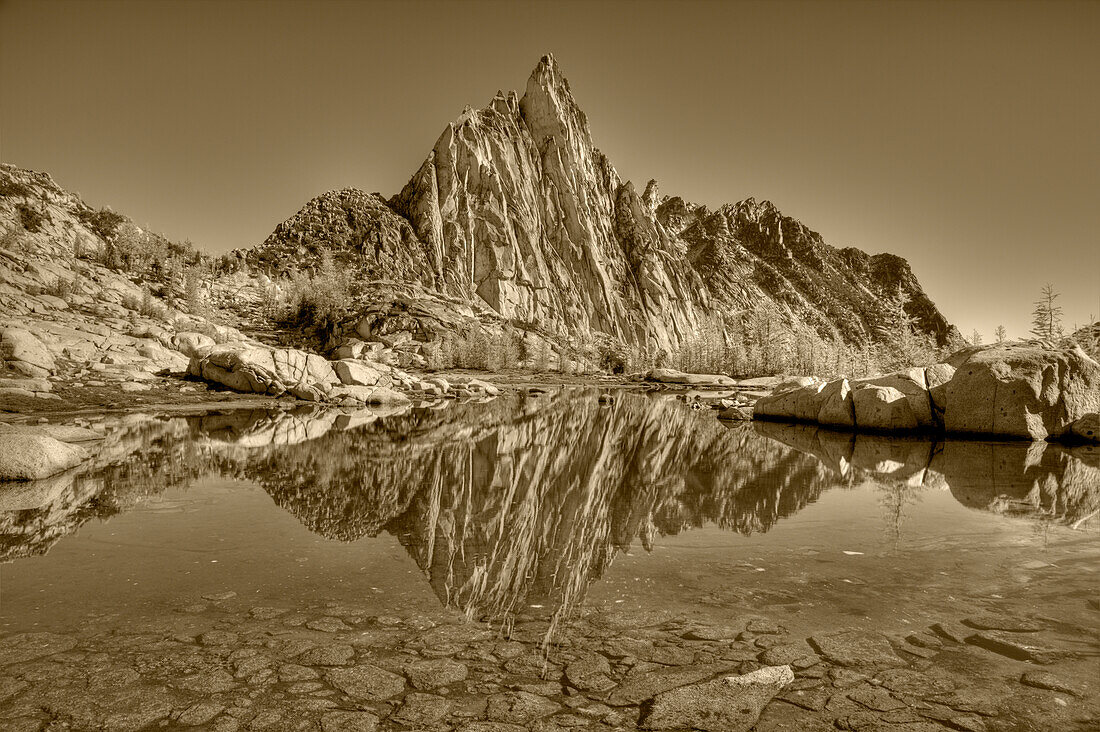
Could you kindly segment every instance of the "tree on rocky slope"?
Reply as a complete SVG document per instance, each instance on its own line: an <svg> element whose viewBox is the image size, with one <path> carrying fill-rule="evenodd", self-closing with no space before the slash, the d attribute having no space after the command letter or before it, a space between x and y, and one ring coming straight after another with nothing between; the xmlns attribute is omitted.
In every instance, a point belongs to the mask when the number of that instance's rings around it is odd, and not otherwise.
<svg viewBox="0 0 1100 732"><path fill-rule="evenodd" d="M1031 333L1036 337L1043 340L1055 340L1061 338L1064 334L1064 329L1062 325L1062 307L1055 305L1055 301L1059 294L1054 291L1052 284L1048 283L1042 289L1040 297L1035 303L1035 307L1033 311L1032 328Z"/></svg>
<svg viewBox="0 0 1100 732"><path fill-rule="evenodd" d="M997 343L1003 343L1007 338L1007 331L1003 325L998 325L994 332L994 336Z"/></svg>
<svg viewBox="0 0 1100 732"><path fill-rule="evenodd" d="M882 319L876 331L881 347L879 366L886 369L906 368L922 364L930 361L935 352L935 348L927 335L918 330L916 319L905 309L910 300L908 294L899 287L894 295L883 300Z"/></svg>

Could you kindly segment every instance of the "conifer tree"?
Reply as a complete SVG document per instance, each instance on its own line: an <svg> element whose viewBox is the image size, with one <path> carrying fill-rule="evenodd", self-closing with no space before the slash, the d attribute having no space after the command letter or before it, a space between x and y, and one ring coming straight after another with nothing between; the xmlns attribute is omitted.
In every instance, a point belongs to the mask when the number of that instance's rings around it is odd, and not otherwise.
<svg viewBox="0 0 1100 732"><path fill-rule="evenodd" d="M1055 301L1059 294L1054 291L1052 284L1048 283L1043 287L1040 297L1035 303L1033 314L1031 333L1038 339L1054 341L1060 338L1065 334L1062 324L1062 307L1055 305Z"/></svg>
<svg viewBox="0 0 1100 732"><path fill-rule="evenodd" d="M894 296L886 298L883 302L882 320L877 329L879 340L886 350L882 357L883 365L889 368L905 368L920 364L928 359L932 349L927 339L917 330L915 318L907 312L906 307L909 301L908 295L899 287Z"/></svg>

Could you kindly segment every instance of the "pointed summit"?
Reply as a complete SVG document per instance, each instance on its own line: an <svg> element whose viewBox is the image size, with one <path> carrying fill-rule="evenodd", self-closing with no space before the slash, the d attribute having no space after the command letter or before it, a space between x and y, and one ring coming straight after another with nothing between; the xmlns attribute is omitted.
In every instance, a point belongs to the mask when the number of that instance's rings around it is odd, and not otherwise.
<svg viewBox="0 0 1100 732"><path fill-rule="evenodd" d="M544 97L551 97L562 102L566 106L576 109L575 101L572 96L569 84L552 53L548 53L541 58L529 77L526 88L525 98Z"/></svg>
<svg viewBox="0 0 1100 732"><path fill-rule="evenodd" d="M586 116L576 103L566 79L552 54L548 53L542 57L529 78L524 96L520 101L520 108L528 127L539 146L549 136L563 141L570 140L570 144L592 149L592 143Z"/></svg>
<svg viewBox="0 0 1100 732"><path fill-rule="evenodd" d="M548 53L541 58L529 77L528 88L534 84L547 89L562 86L568 91L568 83L563 75L557 62L552 53Z"/></svg>

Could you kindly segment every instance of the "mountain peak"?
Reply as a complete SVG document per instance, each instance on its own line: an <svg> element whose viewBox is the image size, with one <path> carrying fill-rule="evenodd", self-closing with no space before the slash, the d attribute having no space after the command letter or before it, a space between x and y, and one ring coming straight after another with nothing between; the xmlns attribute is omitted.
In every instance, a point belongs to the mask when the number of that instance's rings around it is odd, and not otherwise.
<svg viewBox="0 0 1100 732"><path fill-rule="evenodd" d="M545 140L552 137L569 146L582 148L573 157L579 160L588 158L594 150L586 116L577 104L571 92L569 84L553 56L549 53L542 57L529 78L524 95L519 104L524 120L540 148Z"/></svg>
<svg viewBox="0 0 1100 732"><path fill-rule="evenodd" d="M527 96L532 96L532 94L549 95L561 98L566 98L571 102L573 102L569 84L552 53L548 53L541 58L529 77L526 88Z"/></svg>
<svg viewBox="0 0 1100 732"><path fill-rule="evenodd" d="M552 53L547 53L541 57L529 79L544 85L556 79L563 79L560 68Z"/></svg>
<svg viewBox="0 0 1100 732"><path fill-rule="evenodd" d="M483 112L469 110L443 132L427 160L389 205L412 225L415 235L401 239L402 227L386 225L392 253L410 249L429 263L431 276L452 295L482 302L506 318L536 324L550 332L600 332L626 342L673 351L690 338L700 322L716 313L740 314L762 302L794 321L817 324L854 342L868 338L878 314L876 273L869 263L857 270L818 236L762 198L727 204L714 213L678 198L663 202L656 183L647 184L642 194L623 180L593 142L589 124L553 54L542 56L531 73L521 99L498 93ZM923 326L938 336L949 327L931 303L908 279L905 283L914 298L928 301ZM334 218L332 238L343 243L353 232ZM389 268L395 272L420 272L422 264L401 262Z"/></svg>

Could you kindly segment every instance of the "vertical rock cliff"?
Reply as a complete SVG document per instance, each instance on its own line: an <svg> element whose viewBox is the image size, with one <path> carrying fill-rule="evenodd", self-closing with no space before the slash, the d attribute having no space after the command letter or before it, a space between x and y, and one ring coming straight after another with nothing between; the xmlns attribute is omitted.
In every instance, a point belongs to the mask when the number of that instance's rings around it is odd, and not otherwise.
<svg viewBox="0 0 1100 732"><path fill-rule="evenodd" d="M575 329L598 331L632 342L672 345L691 329L706 300L698 278L633 186L622 182L606 157L594 146L585 114L579 109L555 60L547 55L531 75L524 96L498 94L485 109L468 111L445 129L428 158L391 205L410 220L420 238L428 243L436 258L437 273L452 293L478 297L502 315L559 331Z"/></svg>

